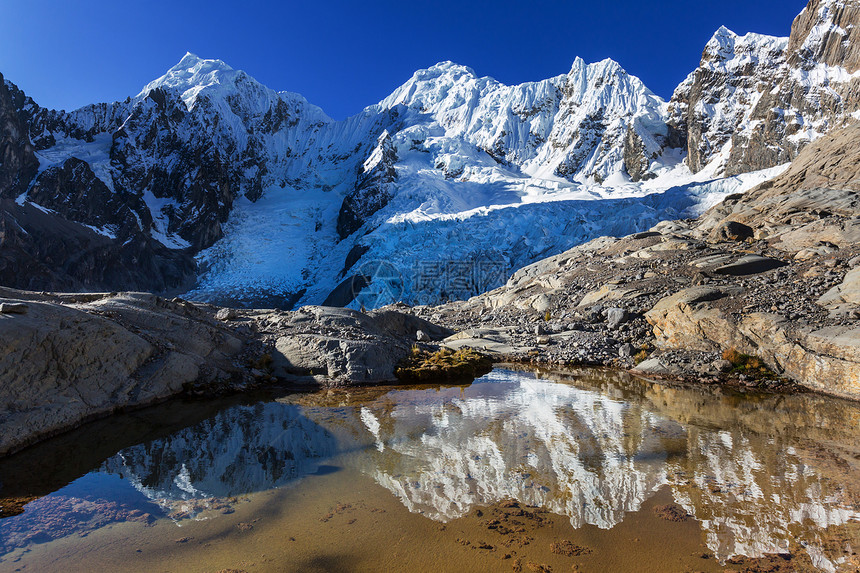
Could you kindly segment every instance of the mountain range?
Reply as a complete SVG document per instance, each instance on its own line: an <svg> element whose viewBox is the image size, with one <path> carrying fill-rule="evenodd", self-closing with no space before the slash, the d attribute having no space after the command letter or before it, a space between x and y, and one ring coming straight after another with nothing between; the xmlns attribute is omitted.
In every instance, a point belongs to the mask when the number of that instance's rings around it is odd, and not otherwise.
<svg viewBox="0 0 860 573"><path fill-rule="evenodd" d="M612 59L590 64L576 58L569 72L543 81L507 86L455 63L444 62L417 72L386 99L338 122L297 94L274 91L222 62L186 54L178 64L123 102L91 105L71 112L43 109L7 79L0 80L0 285L32 290L148 290L225 304L288 307L309 303L375 306L400 299L417 304L464 298L502 284L512 271L600 235L619 235L645 230L661 220L695 216L728 195L744 191L778 173L811 141L860 117L860 0L811 0L784 38L719 29L705 46L700 64L665 102Z"/></svg>

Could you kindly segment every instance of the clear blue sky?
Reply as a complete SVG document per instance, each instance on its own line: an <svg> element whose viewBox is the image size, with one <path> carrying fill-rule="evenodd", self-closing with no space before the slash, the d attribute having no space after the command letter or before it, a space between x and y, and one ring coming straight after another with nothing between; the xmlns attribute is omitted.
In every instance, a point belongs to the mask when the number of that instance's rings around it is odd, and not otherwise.
<svg viewBox="0 0 860 573"><path fill-rule="evenodd" d="M508 84L541 79L567 72L576 55L591 63L610 56L665 99L697 64L704 44L721 24L741 34L749 31L788 36L792 19L804 8L806 0L728 0L699 2L687 0L554 0L413 0L352 2L343 0L282 1L278 2L211 0L207 1L39 0L0 0L0 72L44 106L71 110L87 103L124 99L175 64L188 50L202 57L222 59L234 68L242 69L273 89L299 92L336 119L346 117L383 98L420 68L451 59Z"/></svg>

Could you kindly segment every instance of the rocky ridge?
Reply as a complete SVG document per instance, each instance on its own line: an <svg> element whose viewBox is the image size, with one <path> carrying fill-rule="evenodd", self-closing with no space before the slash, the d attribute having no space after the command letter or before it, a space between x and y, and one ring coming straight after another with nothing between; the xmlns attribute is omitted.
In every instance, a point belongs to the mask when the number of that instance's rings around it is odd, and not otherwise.
<svg viewBox="0 0 860 573"><path fill-rule="evenodd" d="M789 37L774 37L751 33L741 37L724 27L719 29L705 47L700 65L675 91L669 105L669 124L687 136L687 164L695 173L710 165L713 172L729 175L755 170L791 161L808 144L829 131L845 125L860 108L860 48L857 24L860 19L860 3L854 1L812 0L795 20Z"/></svg>

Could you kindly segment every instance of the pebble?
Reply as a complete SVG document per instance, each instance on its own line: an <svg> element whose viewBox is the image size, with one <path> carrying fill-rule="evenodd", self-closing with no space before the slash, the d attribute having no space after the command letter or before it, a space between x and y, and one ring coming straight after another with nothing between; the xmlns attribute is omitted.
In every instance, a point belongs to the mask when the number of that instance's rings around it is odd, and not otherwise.
<svg viewBox="0 0 860 573"><path fill-rule="evenodd" d="M618 353L620 357L624 358L632 356L634 351L634 346L629 343L625 343L620 346Z"/></svg>

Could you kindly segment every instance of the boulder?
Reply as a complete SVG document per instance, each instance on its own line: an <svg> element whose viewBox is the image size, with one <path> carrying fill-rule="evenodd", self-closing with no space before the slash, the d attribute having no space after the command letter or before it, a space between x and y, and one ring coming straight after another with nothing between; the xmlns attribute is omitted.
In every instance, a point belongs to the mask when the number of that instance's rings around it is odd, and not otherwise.
<svg viewBox="0 0 860 573"><path fill-rule="evenodd" d="M237 316L236 310L231 308L221 308L216 314L216 319L223 321L228 321L235 320Z"/></svg>
<svg viewBox="0 0 860 573"><path fill-rule="evenodd" d="M789 264L777 259L755 255L747 255L734 262L719 267L712 272L723 275L740 276L758 274L786 266Z"/></svg>
<svg viewBox="0 0 860 573"><path fill-rule="evenodd" d="M860 399L860 327L855 325L843 326L833 326L811 331L804 329L795 332L788 321L778 315L755 313L743 318L739 329L753 344L747 347L749 353L757 353L774 369L814 390L856 400Z"/></svg>
<svg viewBox="0 0 860 573"><path fill-rule="evenodd" d="M375 325L393 335L415 340L420 330L428 338L424 341L441 340L453 334L452 330L432 323L426 320L398 310L396 305L368 313Z"/></svg>
<svg viewBox="0 0 860 573"><path fill-rule="evenodd" d="M394 372L397 363L408 355L412 343L420 330L427 336L438 335L450 332L422 319L393 310L385 310L367 314L344 308L308 306L294 312L274 313L266 322L276 324L272 329L276 339L272 365L275 375L283 378L317 383L326 386L339 386L365 383L396 382Z"/></svg>
<svg viewBox="0 0 860 573"><path fill-rule="evenodd" d="M27 304L23 303L5 302L0 304L0 314L26 314L29 308Z"/></svg>
<svg viewBox="0 0 860 573"><path fill-rule="evenodd" d="M621 308L610 308L605 311L607 327L612 330L616 329L623 323L627 321L629 317L627 311Z"/></svg>
<svg viewBox="0 0 860 573"><path fill-rule="evenodd" d="M625 288L612 284L606 284L600 288L586 294L579 302L577 306L582 307L590 307L600 303L624 299L636 289Z"/></svg>
<svg viewBox="0 0 860 573"><path fill-rule="evenodd" d="M735 329L730 320L721 310L712 307L709 303L727 296L728 292L721 289L701 286L688 288L661 300L645 315L646 320L652 325L657 345L664 348L679 348L703 351L719 351L723 344L730 346Z"/></svg>
<svg viewBox="0 0 860 573"><path fill-rule="evenodd" d="M711 232L710 239L714 241L745 241L754 237L755 232L753 228L745 224L735 221L726 221L720 225Z"/></svg>
<svg viewBox="0 0 860 573"><path fill-rule="evenodd" d="M244 342L220 327L205 313L146 294L99 295L84 302L61 304L40 299L35 293L20 293L27 303L7 299L2 304L8 308L27 308L27 314L0 313L0 455L7 454L37 440L74 427L87 420L108 415L118 410L151 404L182 392L186 385L213 382L240 376L233 359L244 347ZM4 288L4 297L14 291Z"/></svg>
<svg viewBox="0 0 860 573"><path fill-rule="evenodd" d="M310 376L327 385L335 386L357 383L370 383L395 381L394 370L398 362L408 354L404 344L391 345L391 341L349 339L341 337L303 334L299 335L280 337L276 343L276 358L274 364L276 375L288 378Z"/></svg>
<svg viewBox="0 0 860 573"><path fill-rule="evenodd" d="M684 373L680 368L668 364L658 357L651 357L639 363L633 370L635 372L670 375L679 375Z"/></svg>
<svg viewBox="0 0 860 573"><path fill-rule="evenodd" d="M823 306L834 306L842 304L860 305L860 266L848 272L841 284L834 287L822 296L817 302Z"/></svg>

